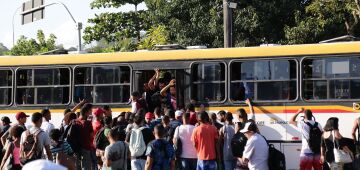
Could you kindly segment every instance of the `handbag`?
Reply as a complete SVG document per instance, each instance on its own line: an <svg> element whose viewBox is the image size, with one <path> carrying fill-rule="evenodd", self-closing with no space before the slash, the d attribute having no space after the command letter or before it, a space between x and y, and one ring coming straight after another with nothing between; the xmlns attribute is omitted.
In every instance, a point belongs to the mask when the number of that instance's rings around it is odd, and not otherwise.
<svg viewBox="0 0 360 170"><path fill-rule="evenodd" d="M180 158L182 151L182 144L179 134L180 125L177 129L177 134L176 139L174 145L175 156L178 158Z"/></svg>
<svg viewBox="0 0 360 170"><path fill-rule="evenodd" d="M333 139L334 149L333 149L335 161L337 163L351 163L352 161L351 155L348 153L338 148L336 148L335 143L335 136L334 131L332 131L333 137Z"/></svg>

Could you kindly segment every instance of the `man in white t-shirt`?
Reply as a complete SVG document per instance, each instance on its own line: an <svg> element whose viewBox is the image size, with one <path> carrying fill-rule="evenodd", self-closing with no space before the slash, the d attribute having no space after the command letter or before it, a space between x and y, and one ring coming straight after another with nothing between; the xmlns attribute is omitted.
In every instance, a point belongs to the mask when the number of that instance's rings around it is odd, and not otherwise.
<svg viewBox="0 0 360 170"><path fill-rule="evenodd" d="M301 133L302 135L302 147L300 155L300 170L310 170L314 167L314 170L320 170L322 169L322 165L320 162L320 153L316 153L311 150L309 146L310 132L310 126L307 124L311 124L311 126L313 126L317 125L318 128L322 131L323 131L321 125L312 119L313 117L311 110L305 110L302 108L298 110L296 114L292 116L289 122L291 124L297 127ZM304 113L304 120L298 121L296 121L297 116L301 113Z"/></svg>
<svg viewBox="0 0 360 170"><path fill-rule="evenodd" d="M51 122L50 124L51 117L51 113L49 109L43 109L41 112L43 119L42 126L41 124L41 129L48 134L50 134L50 131L55 128L53 124Z"/></svg>
<svg viewBox="0 0 360 170"><path fill-rule="evenodd" d="M175 130L173 141L175 143L178 137L181 141L182 145L182 152L180 156L180 169L196 169L197 165L197 153L195 148L193 144L190 140L194 129L195 129L195 126L191 125L190 122L190 113L188 112L183 114L182 115L183 125L178 126Z"/></svg>
<svg viewBox="0 0 360 170"><path fill-rule="evenodd" d="M245 147L242 160L243 164L248 164L248 166L249 170L267 170L269 169L268 165L269 149L268 145L264 137L257 133L258 129L256 126L256 124L251 122L247 122L244 127L240 132L244 134L248 140Z"/></svg>
<svg viewBox="0 0 360 170"><path fill-rule="evenodd" d="M46 158L44 157L43 153L45 152L49 160L52 161L52 157L53 159L50 149L50 143L51 141L49 135L40 129L42 122L42 117L41 113L37 112L33 114L32 113L31 119L33 126L28 130L23 132L21 136L20 144L22 145L25 142L27 135L32 134L34 134L34 136L37 136L38 144L37 153L39 153L43 155L39 156L42 158ZM26 160L29 161L33 161L31 160Z"/></svg>

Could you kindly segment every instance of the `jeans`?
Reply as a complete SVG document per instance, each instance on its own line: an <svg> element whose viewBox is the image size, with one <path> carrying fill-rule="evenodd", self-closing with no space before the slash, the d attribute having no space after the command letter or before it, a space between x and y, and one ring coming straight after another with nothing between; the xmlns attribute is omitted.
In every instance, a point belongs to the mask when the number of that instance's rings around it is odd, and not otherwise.
<svg viewBox="0 0 360 170"><path fill-rule="evenodd" d="M131 162L131 170L143 170L145 169L145 165L146 161L145 159L132 159Z"/></svg>
<svg viewBox="0 0 360 170"><path fill-rule="evenodd" d="M96 157L95 152L90 150L82 149L81 151L82 153L81 158L81 162L82 170L97 170ZM95 163L93 160L95 157Z"/></svg>
<svg viewBox="0 0 360 170"><path fill-rule="evenodd" d="M300 170L312 170L313 167L314 169L315 170L322 170L322 164L320 162L320 155L318 154L305 154L300 156Z"/></svg>
<svg viewBox="0 0 360 170"><path fill-rule="evenodd" d="M196 169L197 165L197 159L195 158L196 159L186 158L180 158L180 162L179 167L180 165L179 169L182 170L192 170Z"/></svg>
<svg viewBox="0 0 360 170"><path fill-rule="evenodd" d="M234 170L236 165L236 160L235 159L233 160L225 160L223 161L224 165L224 170Z"/></svg>
<svg viewBox="0 0 360 170"><path fill-rule="evenodd" d="M197 162L197 166L196 170L217 170L217 165L216 160L198 160Z"/></svg>

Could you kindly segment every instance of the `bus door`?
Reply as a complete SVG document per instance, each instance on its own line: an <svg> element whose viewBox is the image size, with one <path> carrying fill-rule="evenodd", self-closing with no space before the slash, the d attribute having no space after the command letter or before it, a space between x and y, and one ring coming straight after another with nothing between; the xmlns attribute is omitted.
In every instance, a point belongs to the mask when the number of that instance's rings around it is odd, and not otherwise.
<svg viewBox="0 0 360 170"><path fill-rule="evenodd" d="M171 94L171 98L177 102L171 102L175 105L173 106L174 108L176 104L176 109L179 108L184 108L185 102L184 95L187 88L189 88L189 85L186 85L186 80L189 75L186 71L185 69L160 69L160 78L155 89L156 90L150 90L148 85L149 81L153 78L155 74L155 70L135 70L133 76L134 74L134 78L133 91L139 91L143 96L143 98L147 98L147 100L151 100L151 97L155 98L157 97L155 96L160 94L161 88L167 86L172 79L175 79L176 81L175 89L172 88L167 90L170 96Z"/></svg>

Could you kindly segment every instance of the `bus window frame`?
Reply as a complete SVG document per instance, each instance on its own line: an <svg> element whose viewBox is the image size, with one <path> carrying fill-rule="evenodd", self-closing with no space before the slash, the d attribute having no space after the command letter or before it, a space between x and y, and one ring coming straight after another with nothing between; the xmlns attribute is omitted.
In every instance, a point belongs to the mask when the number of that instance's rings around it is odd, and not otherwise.
<svg viewBox="0 0 360 170"><path fill-rule="evenodd" d="M130 96L131 98L132 88L133 90L132 84L133 80L132 75L133 69L131 65L127 63L110 63L106 64L93 64L75 65L73 68L72 89L72 93L73 91L71 98L73 100L73 104L76 104L80 102L75 102L74 97L75 91L75 87L80 86L87 87L104 86L125 85L123 84L94 84L93 81L93 68L95 67L114 66L114 67L119 66L125 66L129 67L130 70L128 71L130 72L129 77L130 82L128 83L130 88L129 98ZM82 67L90 67L91 69L91 84L81 84L76 86L75 83L75 69L80 68ZM127 101L129 102L119 103L95 103L95 101L92 102L93 104L98 105L112 105L110 106L119 105L129 105L131 102L131 100ZM94 96L93 99L94 101Z"/></svg>
<svg viewBox="0 0 360 170"><path fill-rule="evenodd" d="M17 106L25 107L32 106L66 106L70 105L72 101L71 97L72 91L71 86L72 88L72 81L71 83L72 77L72 69L70 66L58 65L54 65L52 66L31 66L25 67L27 66L18 67L15 69L15 73L14 90L14 105ZM69 89L69 99L67 103L63 104L20 104L16 103L17 91L18 87L22 88L26 88L26 87L30 88L34 88L34 89L38 88L55 87L68 87ZM35 69L62 69L60 68L65 68L69 70L69 85L50 85L52 86L46 85L34 85L35 77L33 74L32 79L32 83L34 83L30 86L17 86L17 74L19 70L24 69L31 69L34 74L34 72ZM35 90L34 92L34 103L36 102L37 94L35 96Z"/></svg>
<svg viewBox="0 0 360 170"><path fill-rule="evenodd" d="M301 58L300 63L300 96L302 101L310 103L330 102L347 102L360 101L360 97L359 99L330 99L306 100L304 97L304 92L305 92L303 88L305 80L304 79L303 68L303 64L304 60L309 59L321 59L338 58L342 58L340 57L347 58L360 58L360 54L340 54L336 55L325 55L305 56ZM313 79L320 80L328 81L331 80L355 80L351 78L337 78L333 79L329 78L322 78L324 79L319 78L315 78ZM329 95L329 87L327 87L327 99ZM360 78L358 79L359 81L360 79Z"/></svg>
<svg viewBox="0 0 360 170"><path fill-rule="evenodd" d="M189 97L189 101L191 101L192 95L193 87L192 87L194 83L193 84L192 70L194 64L202 63L200 64L207 63L211 63L216 62L224 64L225 72L224 88L224 99L220 101L209 101L205 103L212 104L224 104L228 99L228 87L227 89L228 76L227 71L228 73L228 66L226 62L222 60L204 60L200 61L198 60L190 63L190 82ZM198 103L204 103L204 101L195 101Z"/></svg>
<svg viewBox="0 0 360 170"><path fill-rule="evenodd" d="M236 59L230 60L228 68L229 72L228 71L230 79L229 77L228 87L229 91L228 90L229 96L229 102L232 104L245 104L245 101L234 101L230 99L231 87L232 80L231 79L232 74L231 71L231 65L236 62L251 61L270 60L284 60L288 61L290 60L295 61L296 65L296 79L295 77L296 85L296 97L292 100L254 100L254 102L259 103L270 103L268 102L275 103L285 103L283 102L290 103L294 103L299 100L300 96L299 93L300 95L299 76L299 62L296 57L284 57L274 58L267 57L269 58L257 57L251 57L253 58L240 59ZM273 81L269 80L267 80L257 81L250 81L252 82L284 82L280 80Z"/></svg>
<svg viewBox="0 0 360 170"><path fill-rule="evenodd" d="M12 77L11 82L12 82L11 86L7 86L3 86L3 88L8 88L10 87L11 89L11 93L10 104L6 105L4 105L0 104L0 107L7 107L11 106L15 103L14 100L15 86L14 88L15 84L15 79L14 75L17 76L14 74L15 72L12 68L8 67L0 67L0 71L8 70L8 71L10 70L12 74Z"/></svg>

